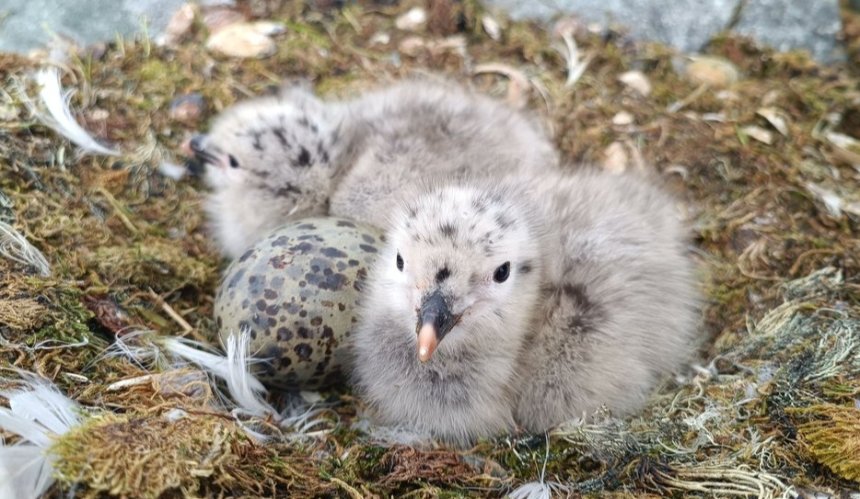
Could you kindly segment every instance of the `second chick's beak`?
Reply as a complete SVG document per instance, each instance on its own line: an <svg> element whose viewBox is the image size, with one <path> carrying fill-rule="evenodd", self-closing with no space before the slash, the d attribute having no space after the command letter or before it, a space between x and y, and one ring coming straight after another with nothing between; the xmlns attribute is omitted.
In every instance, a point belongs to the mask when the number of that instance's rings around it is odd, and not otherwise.
<svg viewBox="0 0 860 499"><path fill-rule="evenodd" d="M447 301L439 289L437 289L422 299L416 330L418 337L418 357L421 362L426 362L430 359L438 344L454 326L459 318L451 313L450 308Z"/></svg>

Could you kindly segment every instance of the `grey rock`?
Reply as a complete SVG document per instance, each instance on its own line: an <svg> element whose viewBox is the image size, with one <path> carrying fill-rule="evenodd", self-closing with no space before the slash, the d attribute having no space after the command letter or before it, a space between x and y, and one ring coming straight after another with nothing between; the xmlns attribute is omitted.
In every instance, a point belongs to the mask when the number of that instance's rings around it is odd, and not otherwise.
<svg viewBox="0 0 860 499"><path fill-rule="evenodd" d="M836 38L842 26L837 0L568 0L544 0L535 2L522 0L487 0L488 4L507 10L512 17L547 20L558 14L573 14L588 22L595 22L605 25L615 23L627 27L634 39L660 41L685 52L697 52L715 35L727 29L733 29L740 34L750 36L761 44L771 46L779 50L806 49L817 59L823 62L831 62L842 58L842 51Z"/></svg>
<svg viewBox="0 0 860 499"><path fill-rule="evenodd" d="M44 47L49 43L54 33L69 38L82 46L97 42L114 40L117 35L128 36L145 33L152 36L162 31L175 11L188 0L0 0L0 51L26 53L31 50ZM209 0L201 3L219 3Z"/></svg>
<svg viewBox="0 0 860 499"><path fill-rule="evenodd" d="M5 17L0 36L0 50L22 53L45 46L54 33L71 39L81 45L114 39L117 34L130 35L143 31L144 19L148 19L149 24L154 30L163 28L176 8L182 4L184 0L143 0L139 1L93 0L64 1L60 0L4 0L0 6L0 14Z"/></svg>
<svg viewBox="0 0 860 499"><path fill-rule="evenodd" d="M841 21L838 0L746 0L740 19L734 28L737 33L749 36L761 43L782 51L798 49L806 49L817 59L824 62L831 62L842 59L844 55L841 48L837 43L837 37L841 30Z"/></svg>
<svg viewBox="0 0 860 499"><path fill-rule="evenodd" d="M699 50L715 35L729 25L739 0L564 0L529 2L521 0L488 0L488 3L506 9L514 19L532 18L546 20L558 14L571 13L587 22L605 25L616 24L627 27L634 39L660 41L687 53Z"/></svg>

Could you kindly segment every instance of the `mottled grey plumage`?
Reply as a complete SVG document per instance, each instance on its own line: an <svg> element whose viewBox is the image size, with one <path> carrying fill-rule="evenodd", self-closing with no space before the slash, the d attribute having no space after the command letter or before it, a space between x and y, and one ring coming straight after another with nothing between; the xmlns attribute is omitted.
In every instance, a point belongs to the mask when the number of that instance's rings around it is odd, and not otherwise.
<svg viewBox="0 0 860 499"><path fill-rule="evenodd" d="M620 415L639 409L658 380L688 360L695 349L698 299L691 262L686 253L686 232L670 197L643 178L583 170L573 174L547 173L536 177L518 176L500 183L477 181L434 188L407 202L396 214L388 231L386 246L369 277L359 330L354 334L354 383L380 422L410 427L460 445L521 426L536 433L605 405ZM430 307L427 296L442 296L444 313L427 316L447 331L426 363L419 360L416 331Z"/></svg>
<svg viewBox="0 0 860 499"><path fill-rule="evenodd" d="M343 216L376 225L382 224L405 189L422 181L468 175L478 178L491 178L514 172L530 173L555 169L558 159L548 138L533 120L495 100L467 90L453 83L427 80L408 80L340 102L322 102L302 87L290 87L279 96L254 99L233 106L216 119L207 135L198 137L190 146L206 165L206 178L213 189L206 206L218 244L227 255L234 257L273 228L297 217L324 214Z"/></svg>

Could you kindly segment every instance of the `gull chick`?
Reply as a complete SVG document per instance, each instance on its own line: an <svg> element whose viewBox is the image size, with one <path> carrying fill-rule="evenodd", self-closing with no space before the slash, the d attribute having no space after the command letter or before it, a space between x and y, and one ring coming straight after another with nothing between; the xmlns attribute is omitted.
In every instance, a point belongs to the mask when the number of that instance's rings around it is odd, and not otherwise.
<svg viewBox="0 0 860 499"><path fill-rule="evenodd" d="M355 386L381 424L407 426L458 446L520 427L538 433L570 419L587 415L604 405L619 416L639 409L660 379L682 365L695 350L698 300L691 262L685 252L686 231L669 196L642 178L585 170L571 174L547 173L538 177L518 176L501 182L475 181L424 190L394 214L379 260L369 276L359 327L353 338Z"/></svg>
<svg viewBox="0 0 860 499"><path fill-rule="evenodd" d="M256 98L234 105L217 117L207 134L194 136L187 145L196 158L204 167L204 179L212 190L206 201L205 207L216 242L227 256L236 257L267 232L283 224L287 219L326 214L332 182L343 164L343 153L349 146L348 140L343 140L344 126L343 113L339 106L324 104L303 87L289 87L276 96Z"/></svg>
<svg viewBox="0 0 860 499"><path fill-rule="evenodd" d="M213 191L206 204L216 240L226 255L236 257L266 233L293 218L324 214L343 216L374 225L382 225L391 207L408 187L423 182L455 177L494 178L516 172L535 173L556 168L557 156L547 135L534 120L498 101L449 82L428 80L405 80L343 101L323 102L302 87L290 87L279 96L251 99L226 110L213 124L210 133L193 138L189 147L205 166L205 176Z"/></svg>

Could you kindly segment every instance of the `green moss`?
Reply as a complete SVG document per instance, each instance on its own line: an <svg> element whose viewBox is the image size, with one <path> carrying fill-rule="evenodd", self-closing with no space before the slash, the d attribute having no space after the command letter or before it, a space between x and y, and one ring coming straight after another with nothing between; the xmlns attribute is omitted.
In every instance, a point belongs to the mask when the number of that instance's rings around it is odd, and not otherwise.
<svg viewBox="0 0 860 499"><path fill-rule="evenodd" d="M574 87L565 87L566 68L552 32L530 23L502 21L502 41L493 41L484 33L478 1L451 2L462 14L463 33L405 32L393 28L394 19L406 6L371 9L353 5L343 12L313 13L304 2L274 2L272 18L286 20L287 32L276 38L277 53L267 59L239 60L214 55L205 50L206 30L199 22L180 46L165 48L124 40L99 53L73 59L64 83L80 90L73 99L77 118L102 141L116 142L128 154L120 160L72 156L67 142L23 116L0 122L0 183L4 195L0 217L14 220L53 263L52 279L28 278L21 269L0 267L0 284L13 300L27 300L45 319L1 326L0 367L33 370L56 380L69 395L106 413L59 442L61 488L87 494L132 492L120 466L141 470L139 462L113 456L133 443L154 453L151 476L170 475L171 492L210 496L495 496L540 476L567 486L571 493L603 497L713 495L760 483L766 494L781 495L777 482L834 490L858 475L851 434L858 434L852 404L858 393L858 366L843 355L858 338L860 303L857 221L853 214L835 218L807 188L809 182L835 187L846 203L859 197L853 171L820 133L823 117L844 119L835 129L849 134L858 79L844 68L823 68L796 54L783 56L728 36L718 38L707 50L738 65L744 78L721 95L708 89L676 113L666 108L690 96L697 87L676 71L676 54L665 47L617 42L624 37L576 33L579 49L595 57ZM619 418L607 414L581 427L556 429L548 438L521 436L484 441L468 452L378 446L352 427L358 405L348 393L343 394L334 431L318 439L255 444L237 429L226 412L209 406L193 415L198 426L175 435L160 418L165 406L196 401L141 385L126 392L106 389L113 382L146 374L124 359L99 359L116 324L152 328L165 335L180 329L150 288L203 337L218 338L211 307L222 261L208 242L201 205L205 189L197 179L165 180L156 169L163 156L179 161L178 145L231 103L295 76L311 81L324 96L349 95L385 80L421 72L440 72L504 99L509 81L504 75L472 75L472 68L482 63L501 63L532 78L533 86L518 90L552 127L565 160L599 163L612 142L629 143L690 209L706 297L702 330L707 369L661 387L643 414ZM791 134L770 146L740 137L737 131L747 125L770 126L755 114L763 106L775 107L785 115ZM466 36L468 54L428 50L414 56L394 53L407 36L433 42L453 33ZM199 120L179 123L168 113L172 99L183 93L199 93L206 102ZM26 74L33 62L0 54L0 82L6 95L17 96L12 78ZM190 476L187 460L222 436L215 454L224 459L207 474ZM640 96L617 81L622 71L641 70L654 88L648 97ZM634 114L636 124L628 128L608 124L620 110ZM377 32L391 35L389 44L370 43ZM144 493L156 494L163 484L145 481ZM85 307L95 297L103 309Z"/></svg>

